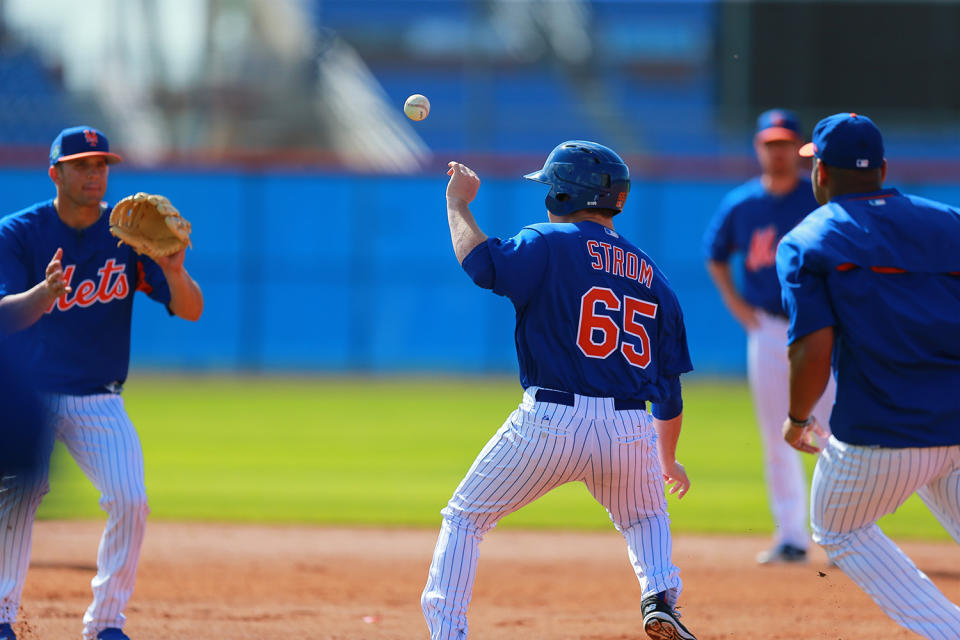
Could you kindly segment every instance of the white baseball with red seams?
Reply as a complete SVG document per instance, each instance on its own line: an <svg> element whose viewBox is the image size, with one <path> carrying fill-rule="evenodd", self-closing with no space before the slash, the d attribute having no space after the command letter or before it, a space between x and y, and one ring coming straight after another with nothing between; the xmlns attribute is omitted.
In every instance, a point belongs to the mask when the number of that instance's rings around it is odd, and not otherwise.
<svg viewBox="0 0 960 640"><path fill-rule="evenodd" d="M415 121L420 121L424 119L429 115L430 109L430 102L423 94L413 94L407 98L404 104L404 112L407 117Z"/></svg>

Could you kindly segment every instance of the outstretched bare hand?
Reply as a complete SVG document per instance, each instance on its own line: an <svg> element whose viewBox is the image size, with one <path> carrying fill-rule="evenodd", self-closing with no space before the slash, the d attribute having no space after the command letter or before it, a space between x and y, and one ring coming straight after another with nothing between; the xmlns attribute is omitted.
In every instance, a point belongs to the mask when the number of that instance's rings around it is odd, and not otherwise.
<svg viewBox="0 0 960 640"><path fill-rule="evenodd" d="M58 248L55 254L46 267L44 284L50 298L54 299L72 291L72 289L66 279L62 265L62 258L63 252L62 248Z"/></svg>

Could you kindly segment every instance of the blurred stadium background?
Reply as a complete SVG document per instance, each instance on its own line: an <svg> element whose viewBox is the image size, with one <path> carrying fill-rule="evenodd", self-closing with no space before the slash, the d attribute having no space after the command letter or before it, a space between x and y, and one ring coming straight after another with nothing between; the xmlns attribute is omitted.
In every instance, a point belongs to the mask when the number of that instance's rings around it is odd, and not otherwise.
<svg viewBox="0 0 960 640"><path fill-rule="evenodd" d="M476 290L457 266L449 245L444 209L445 162L453 158L475 165L485 182L473 211L488 234L505 235L544 217L542 188L522 180L560 140L594 139L621 151L633 170L633 189L617 227L652 256L669 276L684 305L694 363L699 373L743 375L743 334L724 310L703 268L699 238L722 194L754 173L751 139L755 114L774 105L798 110L809 132L817 119L840 110L872 115L886 135L892 185L949 202L960 202L960 40L960 4L953 2L772 2L577 0L127 0L0 0L0 203L5 214L54 195L45 171L49 143L63 126L88 123L103 129L127 162L112 171L108 200L139 190L165 193L194 224L194 245L186 264L206 293L206 313L197 325L170 322L156 304L137 303L132 353L134 367L193 371L512 374L516 370L511 305ZM415 91L431 98L432 114L419 124L403 118L402 101Z"/></svg>

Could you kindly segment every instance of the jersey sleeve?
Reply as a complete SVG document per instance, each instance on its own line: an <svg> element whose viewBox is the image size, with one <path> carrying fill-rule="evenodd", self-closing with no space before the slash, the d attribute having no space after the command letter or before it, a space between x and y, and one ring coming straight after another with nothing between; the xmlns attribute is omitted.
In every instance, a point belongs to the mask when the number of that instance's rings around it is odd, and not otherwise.
<svg viewBox="0 0 960 640"><path fill-rule="evenodd" d="M705 259L721 262L727 262L736 250L733 223L735 203L731 195L727 195L721 203L712 218L705 231L703 239L703 251Z"/></svg>
<svg viewBox="0 0 960 640"><path fill-rule="evenodd" d="M661 297L662 314L660 347L660 374L667 379L694 370L690 356L682 311L678 300L671 290L667 290L667 294Z"/></svg>
<svg viewBox="0 0 960 640"><path fill-rule="evenodd" d="M665 400L651 403L651 412L653 416L659 420L669 420L675 418L682 412L683 406L681 385L679 376L674 376L667 379L666 386Z"/></svg>
<svg viewBox="0 0 960 640"><path fill-rule="evenodd" d="M169 286L161 268L153 260L146 256L136 256L136 263L137 274L136 283L136 290L144 292L152 299L166 306L169 313L173 315L170 305L171 297Z"/></svg>
<svg viewBox="0 0 960 640"><path fill-rule="evenodd" d="M461 265L463 269L470 277L476 285L486 289L492 289L495 275L493 261L488 240L480 243L464 258Z"/></svg>
<svg viewBox="0 0 960 640"><path fill-rule="evenodd" d="M803 240L803 229L799 227L782 238L776 253L776 266L781 288L781 296L784 309L790 320L788 332L788 345L800 338L822 328L835 325L835 319L826 284L826 274L817 263L814 253Z"/></svg>
<svg viewBox="0 0 960 640"><path fill-rule="evenodd" d="M0 298L10 294L21 293L37 283L30 283L27 265L27 258L24 253L24 244L17 231L17 227L8 221L0 222Z"/></svg>
<svg viewBox="0 0 960 640"><path fill-rule="evenodd" d="M526 228L515 236L507 239L489 238L475 248L463 261L462 267L478 286L492 290L496 294L507 297L517 306L524 306L538 289L546 271L549 251L546 239L534 229Z"/></svg>

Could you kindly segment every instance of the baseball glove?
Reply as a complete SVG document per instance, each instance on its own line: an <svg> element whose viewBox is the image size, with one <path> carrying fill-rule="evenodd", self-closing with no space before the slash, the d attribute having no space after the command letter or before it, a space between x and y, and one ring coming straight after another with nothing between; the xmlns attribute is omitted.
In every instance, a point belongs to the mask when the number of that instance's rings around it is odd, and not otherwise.
<svg viewBox="0 0 960 640"><path fill-rule="evenodd" d="M187 246L192 246L190 242L191 225L164 196L138 192L119 201L114 207L110 216L110 233L119 239L118 245L125 243L132 247L138 254L145 254L153 258L168 256L177 252Z"/></svg>

